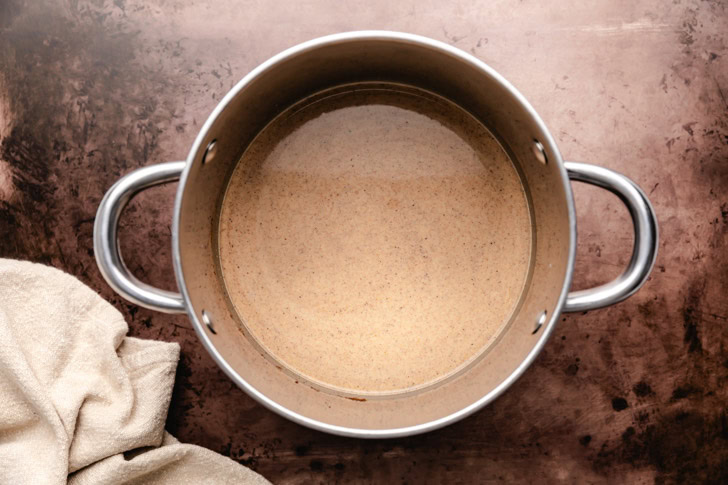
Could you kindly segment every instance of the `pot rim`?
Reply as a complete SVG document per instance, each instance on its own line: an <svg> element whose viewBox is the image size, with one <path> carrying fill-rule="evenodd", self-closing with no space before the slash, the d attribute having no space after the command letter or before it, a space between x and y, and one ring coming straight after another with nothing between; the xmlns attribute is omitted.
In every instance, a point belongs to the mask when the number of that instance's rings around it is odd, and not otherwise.
<svg viewBox="0 0 728 485"><path fill-rule="evenodd" d="M183 297L185 309L202 344L216 363L233 382L255 400L270 410L298 424L320 431L342 436L364 438L391 438L415 435L438 429L460 420L483 408L498 397L516 381L535 360L553 331L563 308L572 280L576 249L576 214L571 186L561 155L551 134L535 110L520 92L496 71L476 57L446 43L419 35L390 31L366 30L340 33L321 37L291 47L265 61L245 76L224 96L203 125L188 154L175 199L172 229L172 253L174 270L179 289ZM192 164L214 122L232 100L256 78L281 61L318 48L322 46L358 40L379 40L413 44L439 51L475 68L499 82L526 110L545 135L541 142L550 146L561 178L567 201L570 232L568 258L565 277L560 295L549 320L543 326L540 338L526 357L513 372L493 389L471 404L442 418L410 426L385 429L354 428L335 425L307 417L277 403L250 384L231 367L217 350L209 338L191 303L185 282L181 259L178 233L183 195Z"/></svg>

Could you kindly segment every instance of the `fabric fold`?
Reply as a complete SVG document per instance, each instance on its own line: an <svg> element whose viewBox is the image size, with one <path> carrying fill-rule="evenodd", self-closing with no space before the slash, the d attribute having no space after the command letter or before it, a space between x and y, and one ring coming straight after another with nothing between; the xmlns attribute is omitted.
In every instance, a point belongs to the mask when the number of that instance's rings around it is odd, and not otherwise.
<svg viewBox="0 0 728 485"><path fill-rule="evenodd" d="M178 344L126 337L128 327L121 314L98 295L73 277L55 269L34 263L0 259L0 449L0 483L29 484L84 483L268 483L261 476L227 458L196 446L180 444L164 430L180 350Z"/></svg>

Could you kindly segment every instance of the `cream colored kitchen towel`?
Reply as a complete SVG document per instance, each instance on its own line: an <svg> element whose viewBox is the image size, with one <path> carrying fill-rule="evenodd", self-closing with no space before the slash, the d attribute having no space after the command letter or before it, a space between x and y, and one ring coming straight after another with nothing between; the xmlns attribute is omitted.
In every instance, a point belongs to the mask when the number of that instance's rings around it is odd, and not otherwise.
<svg viewBox="0 0 728 485"><path fill-rule="evenodd" d="M268 482L258 474L227 458L200 447L180 443L163 431L180 351L177 344L125 337L128 328L121 314L98 295L73 277L53 268L27 262L0 259L0 484L178 484L263 484Z"/></svg>

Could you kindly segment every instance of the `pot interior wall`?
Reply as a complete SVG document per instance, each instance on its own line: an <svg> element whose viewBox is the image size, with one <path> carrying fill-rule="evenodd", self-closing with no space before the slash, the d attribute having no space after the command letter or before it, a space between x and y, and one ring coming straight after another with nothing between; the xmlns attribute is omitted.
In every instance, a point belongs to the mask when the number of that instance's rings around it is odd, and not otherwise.
<svg viewBox="0 0 728 485"><path fill-rule="evenodd" d="M255 72L240 91L233 95L199 140L187 161L190 166L179 208L179 238L181 265L185 284L198 322L203 310L210 316L216 333L205 330L206 336L234 374L275 402L307 418L339 426L372 429L388 429L412 426L439 419L468 407L503 384L554 326L554 312L567 277L571 232L568 203L570 195L563 182L560 156L548 133L499 78L452 52L403 38L374 35L314 44L289 54ZM274 365L239 328L225 292L217 259L217 216L228 178L249 142L273 117L292 104L319 91L344 84L366 81L395 82L419 87L444 96L469 111L489 128L509 153L522 176L531 202L534 233L531 275L511 325L485 355L460 375L417 393L376 398L338 395L317 389ZM543 143L548 163L541 163L533 153L534 139ZM216 156L202 165L205 148L212 140L216 140ZM537 332L533 332L545 311L548 318Z"/></svg>

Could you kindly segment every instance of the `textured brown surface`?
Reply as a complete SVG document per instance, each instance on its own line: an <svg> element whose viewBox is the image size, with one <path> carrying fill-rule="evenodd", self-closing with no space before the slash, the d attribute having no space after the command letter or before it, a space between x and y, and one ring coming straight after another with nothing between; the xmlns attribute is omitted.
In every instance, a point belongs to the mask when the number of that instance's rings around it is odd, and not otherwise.
<svg viewBox="0 0 728 485"><path fill-rule="evenodd" d="M190 1L91 0L45 1L0 0L0 255L52 264L80 277L123 311L135 336L179 341L183 352L167 428L179 438L224 453L281 483L350 481L405 482L492 482L503 481L672 483L728 481L728 336L728 256L725 249L728 235L728 11L720 1L559 2L557 7L511 2L370 1L366 2L217 2L211 7ZM565 317L534 366L503 396L478 414L440 431L407 439L365 442L329 436L297 426L265 410L232 385L206 354L183 316L164 316L123 302L103 283L90 249L93 215L103 192L122 174L136 167L183 157L202 122L223 94L251 68L285 47L323 34L362 28L383 28L429 35L467 50L492 65L525 94L546 121L567 158L597 163L627 173L652 197L661 225L661 251L651 281L632 299L609 309ZM596 190L576 187L580 232L575 287L584 287L614 276L626 262L631 243L626 212L615 199ZM173 185L138 197L123 220L123 244L130 267L143 279L171 288L175 285L168 259Z"/></svg>

